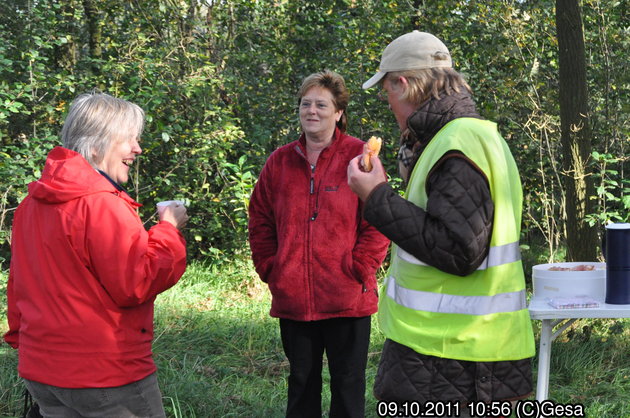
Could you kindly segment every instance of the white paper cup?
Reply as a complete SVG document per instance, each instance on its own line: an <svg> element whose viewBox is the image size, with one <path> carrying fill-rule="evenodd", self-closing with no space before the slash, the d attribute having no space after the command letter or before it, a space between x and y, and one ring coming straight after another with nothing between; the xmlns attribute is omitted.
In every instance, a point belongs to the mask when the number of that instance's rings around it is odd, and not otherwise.
<svg viewBox="0 0 630 418"><path fill-rule="evenodd" d="M166 201L162 201L157 203L156 205L158 213L160 216L166 207L173 203L176 203L180 205L184 205L184 202L180 200L170 200Z"/></svg>

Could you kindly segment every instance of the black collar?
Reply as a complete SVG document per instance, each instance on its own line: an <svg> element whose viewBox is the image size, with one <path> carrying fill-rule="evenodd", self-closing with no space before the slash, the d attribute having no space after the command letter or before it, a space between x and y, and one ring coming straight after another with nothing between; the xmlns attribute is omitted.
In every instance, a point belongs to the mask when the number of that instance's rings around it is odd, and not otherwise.
<svg viewBox="0 0 630 418"><path fill-rule="evenodd" d="M127 193L125 189L111 178L103 171L99 169L96 170L102 175L119 191L121 191Z"/></svg>

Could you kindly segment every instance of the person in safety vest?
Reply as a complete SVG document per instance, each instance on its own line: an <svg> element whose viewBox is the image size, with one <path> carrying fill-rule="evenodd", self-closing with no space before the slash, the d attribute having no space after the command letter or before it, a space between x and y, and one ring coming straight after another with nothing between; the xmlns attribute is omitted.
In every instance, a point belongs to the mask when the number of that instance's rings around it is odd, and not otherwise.
<svg viewBox="0 0 630 418"><path fill-rule="evenodd" d="M348 162L364 149L364 142L346 133L346 111L349 100L349 94L342 76L329 70L311 74L304 79L297 95L299 119L302 131L299 138L275 150L266 161L252 194L249 207L249 240L256 271L269 288L272 296L270 316L278 318L283 349L289 362L287 417L322 417L322 378L323 356L326 352L330 377L330 417L364 417L367 361L371 326L371 315L377 311L378 297L376 273L386 255L390 241L361 217L362 203L349 187L346 175Z"/></svg>
<svg viewBox="0 0 630 418"><path fill-rule="evenodd" d="M186 269L186 245L181 231L188 219L185 206L172 203L159 215L160 222L146 231L136 211L139 206L120 185L128 181L130 168L142 151L139 143L144 124L144 110L132 103L100 92L79 95L72 103L61 132L62 146L57 146L49 153L40 179L28 185L28 194L18 207L13 220L10 270L7 290L9 331L4 336L5 341L18 351L18 371L44 417L165 417L152 351L154 301L157 295L176 284Z"/></svg>
<svg viewBox="0 0 630 418"><path fill-rule="evenodd" d="M526 305L525 282L519 247L522 204L522 189L516 164L505 141L498 132L496 124L483 119L478 113L468 85L460 74L453 69L449 50L439 39L428 33L413 31L397 38L384 49L378 73L362 85L365 90L379 84L402 132L398 160L401 176L408 185L403 198L386 182L380 159L374 158L372 172L362 172L358 156L348 166L349 185L364 203L364 217L393 242L390 269L381 291L378 316L380 327L386 337L374 386L374 395L382 401L452 401L462 406L471 401L517 400L532 393L531 359L535 352L533 332Z"/></svg>

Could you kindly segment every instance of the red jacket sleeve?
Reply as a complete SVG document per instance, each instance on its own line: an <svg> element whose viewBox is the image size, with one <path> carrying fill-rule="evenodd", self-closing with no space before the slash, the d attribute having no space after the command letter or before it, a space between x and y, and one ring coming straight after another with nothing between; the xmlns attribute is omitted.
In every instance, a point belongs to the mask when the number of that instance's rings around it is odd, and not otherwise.
<svg viewBox="0 0 630 418"><path fill-rule="evenodd" d="M271 188L272 180L270 177L272 160L270 158L265 165L256 184L250 200L249 209L249 220L248 225L249 239L253 262L257 272L262 281L267 282L268 276L272 268L274 258L278 249L277 233L272 204Z"/></svg>
<svg viewBox="0 0 630 418"><path fill-rule="evenodd" d="M360 222L357 241L353 250L353 267L360 280L365 284L370 277L374 277L385 259L390 240L386 237L373 226L369 224L363 217ZM362 207L358 213L363 212Z"/></svg>
<svg viewBox="0 0 630 418"><path fill-rule="evenodd" d="M9 329L4 336L4 340L12 347L16 349L19 347L19 331L21 314L16 304L13 289L13 278L12 269L10 269L7 287L7 305L8 303L7 316Z"/></svg>
<svg viewBox="0 0 630 418"><path fill-rule="evenodd" d="M118 306L125 307L136 306L151 300L164 291L176 284L185 271L186 265L186 253L185 240L179 231L169 222L161 222L154 226L147 232L138 216L130 205L122 199L114 195L104 195L96 200L92 209L93 213L88 218L86 228L87 246L91 268L95 276Z"/></svg>

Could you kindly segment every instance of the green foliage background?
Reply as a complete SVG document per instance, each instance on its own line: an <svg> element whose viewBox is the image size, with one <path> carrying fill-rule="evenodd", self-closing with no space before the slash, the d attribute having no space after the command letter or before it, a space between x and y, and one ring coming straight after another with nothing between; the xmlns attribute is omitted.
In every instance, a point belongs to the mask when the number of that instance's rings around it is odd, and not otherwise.
<svg viewBox="0 0 630 418"><path fill-rule="evenodd" d="M127 189L143 206L140 215L150 224L155 201L175 198L187 200L191 217L186 233L191 257L219 261L246 250L247 200L264 160L273 149L296 138L299 132L295 95L303 77L326 68L342 73L350 90L349 133L364 139L375 133L386 140L384 155L390 174L394 174L398 133L394 118L372 89L364 92L360 87L377 69L383 47L394 38L415 28L434 33L449 45L457 69L467 75L482 115L498 123L518 161L526 193L523 244L544 248L529 257L561 258L564 227L563 200L557 84L558 70L553 1L520 1L324 0L320 1L272 0L17 0L0 4L0 267L8 268L11 213L27 192L27 184L38 177L47 152L59 143L58 134L69 104L76 95L96 88L139 104L147 113L147 125L142 144L144 154ZM598 182L597 211L582 221L601 226L607 220L629 221L630 185L628 178L628 51L628 1L581 1L586 41L593 144L592 167Z"/></svg>
<svg viewBox="0 0 630 418"><path fill-rule="evenodd" d="M105 0L12 0L0 2L0 295L5 294L12 214L27 192L27 184L39 177L47 152L59 143L58 135L70 102L79 94L96 88L139 104L148 114L142 144L144 155L135 166L129 192L144 206L139 213L148 226L153 222L154 202L165 199L186 199L191 219L185 232L192 263L181 284L158 299L156 351L169 416L204 416L215 403L213 416L244 415L254 410L267 417L284 408L286 363L278 345L276 324L267 316L268 294L239 256L247 254L246 228L248 197L268 154L279 146L297 138L299 132L296 91L305 75L328 68L344 75L352 97L348 109L349 133L362 138L377 134L385 139L383 158L393 178L399 130L386 105L377 99L375 90L363 91L360 85L377 70L382 50L393 38L414 29L431 32L445 41L454 57L455 67L469 79L482 115L498 123L517 160L524 185L525 203L522 244L526 265L562 259L566 222L589 222L600 227L607 221L630 221L630 178L628 172L630 85L628 62L630 42L627 0L581 0L593 138L591 168L597 183L597 211L584 219L565 219L558 95L558 55L555 28L555 2L548 0ZM560 403L586 403L592 416L627 416L627 328L622 338L610 328L595 340L578 335L554 351L553 397ZM6 346L0 357L3 371L3 412L20 408L22 386L15 372L16 354ZM367 379L373 379L378 355L371 356ZM374 355L382 345L382 335L374 332ZM0 296L0 317L7 307Z"/></svg>

